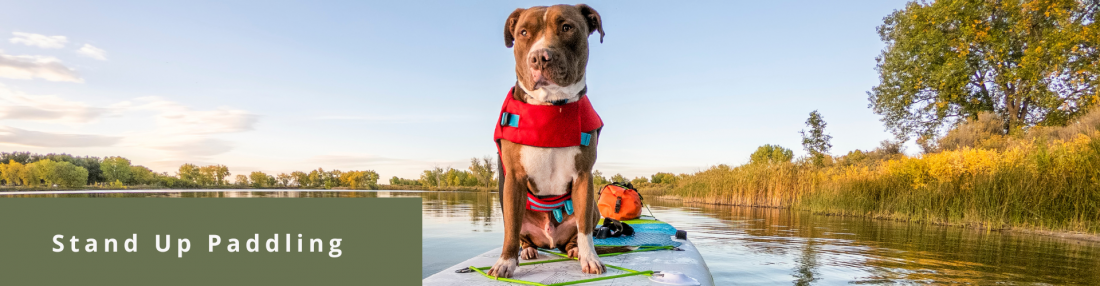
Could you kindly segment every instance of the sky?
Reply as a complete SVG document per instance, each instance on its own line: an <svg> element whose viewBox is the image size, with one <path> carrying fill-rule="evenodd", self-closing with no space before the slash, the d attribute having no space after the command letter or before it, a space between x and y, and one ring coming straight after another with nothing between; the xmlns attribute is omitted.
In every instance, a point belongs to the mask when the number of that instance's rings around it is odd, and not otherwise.
<svg viewBox="0 0 1100 286"><path fill-rule="evenodd" d="M135 164L174 174L180 164L225 164L234 175L263 170L269 174L313 169L376 170L385 181L394 176L413 178L433 167L467 169L471 158L496 154L491 134L503 99L515 81L514 58L502 39L505 19L516 8L556 4L536 1L382 1L36 1L5 1L0 10L0 151L126 157ZM657 172L693 173L717 164L743 165L760 144L779 144L803 156L800 133L810 112L818 109L827 123L835 154L876 148L880 141L892 138L869 107L866 92L879 82L874 61L884 47L875 30L889 13L904 6L905 1L598 1L586 2L600 13L606 34L603 42L591 35L587 78L589 99L604 121L596 168L606 175L647 176Z"/></svg>

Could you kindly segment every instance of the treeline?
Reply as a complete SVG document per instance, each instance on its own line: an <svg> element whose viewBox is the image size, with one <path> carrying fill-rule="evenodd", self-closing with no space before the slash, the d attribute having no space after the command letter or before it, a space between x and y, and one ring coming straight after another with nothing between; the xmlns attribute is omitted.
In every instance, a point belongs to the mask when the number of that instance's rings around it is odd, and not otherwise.
<svg viewBox="0 0 1100 286"><path fill-rule="evenodd" d="M289 174L283 173L273 176L257 171L247 175L237 175L234 182L228 182L231 175L226 165L214 165L200 166L190 163L181 165L175 175L164 172L155 172L146 167L132 164L130 160L122 157L109 157L102 159L90 156L78 157L66 154L33 154L29 152L2 152L0 156L0 172L0 180L5 186L33 188L56 186L70 188L93 186L116 188L135 186L173 188L224 188L241 187L264 188L300 188L331 189L336 188L359 189L377 189L378 174L374 170L358 171L348 171L316 169L308 172L296 171Z"/></svg>
<svg viewBox="0 0 1100 286"><path fill-rule="evenodd" d="M452 168L443 169L438 167L428 170L423 171L419 179L406 179L395 176L390 179L390 185L395 186L404 186L417 187L431 190L440 189L453 189L465 187L474 188L481 190L495 190L497 185L496 171L497 169L496 159L490 156L486 156L482 158L471 158L471 164L468 170L460 170Z"/></svg>
<svg viewBox="0 0 1100 286"><path fill-rule="evenodd" d="M337 188L360 189L377 189L378 173L372 170L362 171L342 171L338 170L326 171L321 168L309 172L295 171L289 174L283 173L274 176L258 171L252 172L248 175L237 175L235 179L235 185L242 187L265 188L295 188L330 189Z"/></svg>

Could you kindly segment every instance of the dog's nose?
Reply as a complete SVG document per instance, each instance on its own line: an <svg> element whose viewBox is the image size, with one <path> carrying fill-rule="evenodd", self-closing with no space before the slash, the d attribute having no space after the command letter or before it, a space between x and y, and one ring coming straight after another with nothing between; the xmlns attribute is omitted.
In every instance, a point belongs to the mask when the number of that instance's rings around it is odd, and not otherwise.
<svg viewBox="0 0 1100 286"><path fill-rule="evenodd" d="M550 62L553 58L551 52L547 49L539 49L541 50L536 50L529 53L529 60L532 67L538 69L544 66Z"/></svg>

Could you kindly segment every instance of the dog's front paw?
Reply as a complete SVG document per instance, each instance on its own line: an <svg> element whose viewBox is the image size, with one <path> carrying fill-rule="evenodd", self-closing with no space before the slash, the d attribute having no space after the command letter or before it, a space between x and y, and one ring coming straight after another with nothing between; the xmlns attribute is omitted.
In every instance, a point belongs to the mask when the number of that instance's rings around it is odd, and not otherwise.
<svg viewBox="0 0 1100 286"><path fill-rule="evenodd" d="M518 266L518 261L514 258L499 258L498 260L491 268L487 273L488 275L496 277L507 278L511 278Z"/></svg>
<svg viewBox="0 0 1100 286"><path fill-rule="evenodd" d="M522 249L520 257L525 260L536 259L538 256L538 252L536 248L532 247L527 247Z"/></svg>
<svg viewBox="0 0 1100 286"><path fill-rule="evenodd" d="M577 259L578 257L578 248L575 247L570 249L567 252L568 258L573 259Z"/></svg>
<svg viewBox="0 0 1100 286"><path fill-rule="evenodd" d="M607 271L603 263L600 261L598 256L593 254L594 255L581 255L578 259L581 265L583 273L592 274L601 274Z"/></svg>

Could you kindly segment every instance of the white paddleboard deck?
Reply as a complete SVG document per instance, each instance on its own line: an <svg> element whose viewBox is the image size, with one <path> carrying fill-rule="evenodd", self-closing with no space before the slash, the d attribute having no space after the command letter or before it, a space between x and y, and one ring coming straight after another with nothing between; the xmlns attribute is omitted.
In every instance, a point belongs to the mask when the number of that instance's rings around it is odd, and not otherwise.
<svg viewBox="0 0 1100 286"><path fill-rule="evenodd" d="M670 271L677 271L697 280L702 285L707 286L714 285L710 271L696 247L688 240L672 239L683 244L678 248L683 251L671 250L661 250L636 252L600 258L603 263L638 271L652 270L665 272ZM513 279L549 284L559 283L629 273L608 267L605 274L582 274L579 262L574 260L522 266L517 269ZM501 252L501 248L496 248L450 267L423 280L422 285L440 286L459 285L471 285L475 286L488 285L523 285L514 283L493 280L477 272L457 273L455 271L469 266L482 267L494 265ZM664 285L652 281L645 275L625 277L584 283L579 285ZM539 252L539 258L531 260L520 260L520 263L536 261L559 259L563 257Z"/></svg>

